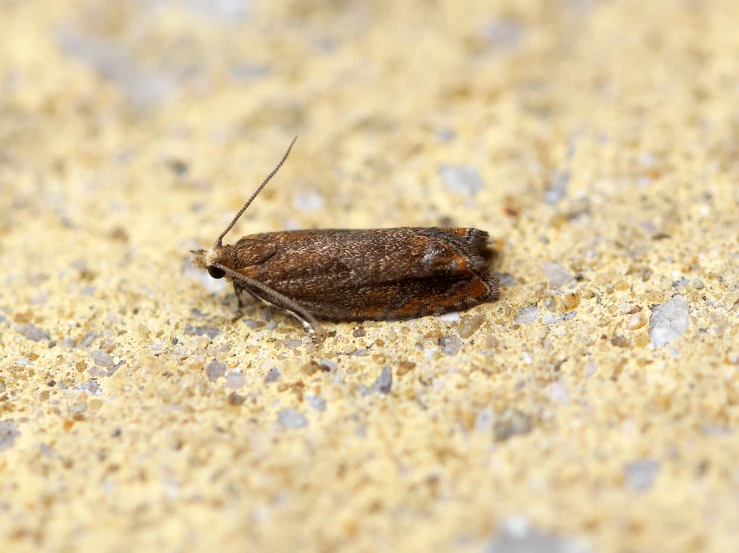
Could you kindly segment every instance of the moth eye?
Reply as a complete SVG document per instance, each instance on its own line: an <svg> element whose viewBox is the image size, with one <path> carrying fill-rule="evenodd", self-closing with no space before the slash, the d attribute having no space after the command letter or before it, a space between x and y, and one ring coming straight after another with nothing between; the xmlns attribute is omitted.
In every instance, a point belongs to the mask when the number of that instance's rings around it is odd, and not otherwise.
<svg viewBox="0 0 739 553"><path fill-rule="evenodd" d="M217 267L209 266L207 270L210 276L215 279L219 279L224 278L225 274L223 270Z"/></svg>

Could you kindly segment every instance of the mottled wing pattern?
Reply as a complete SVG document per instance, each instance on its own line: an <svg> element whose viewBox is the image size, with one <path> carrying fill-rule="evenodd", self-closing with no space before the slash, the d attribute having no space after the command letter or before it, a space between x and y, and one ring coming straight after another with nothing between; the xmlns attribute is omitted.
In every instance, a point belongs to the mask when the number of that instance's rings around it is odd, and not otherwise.
<svg viewBox="0 0 739 553"><path fill-rule="evenodd" d="M247 235L236 244L237 257L234 261L234 268L244 275L258 280L297 302L315 316L327 320L393 319L415 317L463 309L498 297L498 281L488 273L487 233L478 229L436 228L398 228L394 229L295 231ZM247 288L255 297L260 297L260 292Z"/></svg>

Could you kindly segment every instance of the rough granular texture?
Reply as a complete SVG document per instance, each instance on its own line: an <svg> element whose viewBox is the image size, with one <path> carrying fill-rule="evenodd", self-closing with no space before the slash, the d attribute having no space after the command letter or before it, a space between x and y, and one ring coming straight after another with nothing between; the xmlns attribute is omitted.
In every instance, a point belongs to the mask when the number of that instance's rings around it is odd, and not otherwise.
<svg viewBox="0 0 739 553"><path fill-rule="evenodd" d="M0 3L0 535L0 551L24 552L391 551L734 552L739 542L739 103L739 2L658 0L273 1L137 0L122 2L38 0ZM491 232L497 254L491 269L503 283L501 299L460 314L406 321L328 324L329 338L316 346L292 320L250 300L244 319L231 323L237 305L230 286L189 265L189 250L209 246L297 135L301 136L288 162L225 240L232 243L242 234L300 228L424 226L474 226Z"/></svg>

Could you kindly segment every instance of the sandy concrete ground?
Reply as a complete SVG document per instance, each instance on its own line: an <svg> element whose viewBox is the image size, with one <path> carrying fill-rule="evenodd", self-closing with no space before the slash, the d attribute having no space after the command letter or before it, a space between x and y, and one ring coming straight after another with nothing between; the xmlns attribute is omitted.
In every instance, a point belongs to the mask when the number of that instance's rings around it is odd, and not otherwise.
<svg viewBox="0 0 739 553"><path fill-rule="evenodd" d="M18 552L266 551L734 552L739 542L739 344L739 3L732 0L495 1L313 1L159 0L120 2L0 1L0 394L0 550ZM496 239L502 298L464 313L403 322L326 325L334 334L317 347L289 318L251 302L245 320L231 324L237 303L229 287L188 265L188 250L210 244L297 134L301 137L287 165L230 235L300 228L456 225L486 228Z"/></svg>

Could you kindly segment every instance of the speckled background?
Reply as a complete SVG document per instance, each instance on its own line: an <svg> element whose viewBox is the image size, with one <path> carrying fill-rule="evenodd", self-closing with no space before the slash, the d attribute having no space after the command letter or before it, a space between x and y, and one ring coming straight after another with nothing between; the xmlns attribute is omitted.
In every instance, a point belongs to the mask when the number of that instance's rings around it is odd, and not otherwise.
<svg viewBox="0 0 739 553"><path fill-rule="evenodd" d="M309 1L166 0L128 1L0 1L0 463L0 550L9 552L382 551L427 552L729 552L739 543L739 340L739 3L732 0ZM237 304L230 288L188 265L188 250L209 245L298 134L300 138L287 164L230 235L298 228L459 225L488 229L500 253L494 269L504 281L501 300L455 315L404 322L327 325L333 336L316 346L292 320L253 303L243 321L230 323Z"/></svg>

